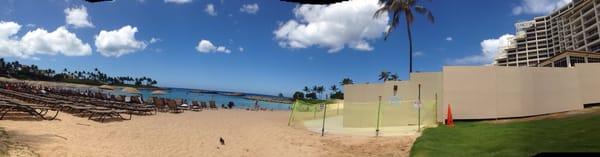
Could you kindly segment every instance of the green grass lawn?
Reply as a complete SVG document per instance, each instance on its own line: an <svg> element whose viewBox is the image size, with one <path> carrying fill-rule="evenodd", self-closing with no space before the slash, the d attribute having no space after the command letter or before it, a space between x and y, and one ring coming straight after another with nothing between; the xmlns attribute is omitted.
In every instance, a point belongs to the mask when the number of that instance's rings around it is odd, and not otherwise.
<svg viewBox="0 0 600 157"><path fill-rule="evenodd" d="M541 152L600 152L600 112L596 112L566 117L567 118L548 119L491 124L493 122L457 122L454 128L443 126L424 130L423 134L415 142L410 155L415 157L448 156L531 156Z"/></svg>

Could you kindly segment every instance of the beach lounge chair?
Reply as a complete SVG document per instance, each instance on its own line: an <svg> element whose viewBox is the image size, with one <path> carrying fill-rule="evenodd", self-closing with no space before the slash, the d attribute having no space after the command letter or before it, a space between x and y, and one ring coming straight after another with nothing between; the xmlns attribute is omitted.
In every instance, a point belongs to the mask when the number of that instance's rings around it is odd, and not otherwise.
<svg viewBox="0 0 600 157"><path fill-rule="evenodd" d="M174 100L167 100L166 102L169 109L169 111L171 111L173 113L179 113L183 112L183 109L177 105L176 101Z"/></svg>
<svg viewBox="0 0 600 157"><path fill-rule="evenodd" d="M118 106L113 106L113 108L125 110L127 110L133 113L134 112L139 115L153 114L152 113L152 112L156 112L156 110L153 106L149 106L138 104L127 103L123 103L121 104L116 105Z"/></svg>
<svg viewBox="0 0 600 157"><path fill-rule="evenodd" d="M185 110L189 109L189 105L184 103L185 102L181 99L175 99L175 104L179 107L181 107L179 108Z"/></svg>
<svg viewBox="0 0 600 157"><path fill-rule="evenodd" d="M201 109L208 109L207 103L204 101L199 102L201 103Z"/></svg>
<svg viewBox="0 0 600 157"><path fill-rule="evenodd" d="M201 111L201 107L199 103L198 105L198 101L192 101L191 110L194 111Z"/></svg>
<svg viewBox="0 0 600 157"><path fill-rule="evenodd" d="M91 112L91 113L88 119L93 120L94 116L98 117L94 120L97 120L103 122L104 122L105 119L110 118L119 118L122 120L131 120L132 116L131 112L124 110L110 109L107 108L103 109L92 109L88 111ZM129 118L125 118L120 114L129 114Z"/></svg>
<svg viewBox="0 0 600 157"><path fill-rule="evenodd" d="M162 98L159 98L153 97L153 101L156 109L156 111L162 111L160 112L164 111L165 107L166 107L165 102L166 101Z"/></svg>
<svg viewBox="0 0 600 157"><path fill-rule="evenodd" d="M211 109L218 109L216 105L216 102L214 101L209 101L209 105Z"/></svg>
<svg viewBox="0 0 600 157"><path fill-rule="evenodd" d="M20 104L15 102L9 101L0 101L0 114L1 112L0 120L4 118L7 113L11 111L17 111L24 112L36 117L39 117L45 120L54 120L57 116L60 111L58 110L54 110L57 112L53 115L55 116L48 117L44 116L49 112L47 111L53 110L52 108L48 107L33 105Z"/></svg>

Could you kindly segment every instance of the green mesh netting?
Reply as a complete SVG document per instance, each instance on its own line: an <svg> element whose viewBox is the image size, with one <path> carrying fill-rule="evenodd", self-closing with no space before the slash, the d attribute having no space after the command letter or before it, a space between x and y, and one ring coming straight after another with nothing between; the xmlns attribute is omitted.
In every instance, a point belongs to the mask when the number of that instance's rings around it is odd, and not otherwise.
<svg viewBox="0 0 600 157"><path fill-rule="evenodd" d="M420 110L414 105L416 100L408 100L392 102L388 101L360 102L346 103L342 100L332 101L311 101L299 100L292 105L292 111L289 118L289 125L303 127L316 132L320 132L324 127L326 132L333 132L345 134L352 134L375 135L375 132L378 128L377 124L379 123L379 130L389 135L396 134L397 135L408 132L413 132L421 128L436 125L437 113L436 108L437 104L436 100L421 100L421 105Z"/></svg>

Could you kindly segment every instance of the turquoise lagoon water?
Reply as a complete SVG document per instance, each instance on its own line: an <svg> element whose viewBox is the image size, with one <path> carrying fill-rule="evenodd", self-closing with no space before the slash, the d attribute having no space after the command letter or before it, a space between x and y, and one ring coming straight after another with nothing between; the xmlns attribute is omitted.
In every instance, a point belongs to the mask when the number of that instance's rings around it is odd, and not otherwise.
<svg viewBox="0 0 600 157"><path fill-rule="evenodd" d="M236 108L240 108L244 109L247 108L251 108L254 106L255 100L246 99L242 96L232 96L217 94L193 92L196 90L189 89L185 89L173 88L168 90L162 90L166 93L162 95L153 95L152 92L154 90L144 89L139 89L142 95L146 101L150 99L150 97L159 97L173 99L187 99L188 103L190 103L193 101L207 101L214 100L219 107L222 104L226 104L230 101L234 103ZM279 103L259 101L258 104L262 107L267 109L280 110L290 110L290 104ZM125 95L129 95L124 93L119 90L115 90L114 94Z"/></svg>

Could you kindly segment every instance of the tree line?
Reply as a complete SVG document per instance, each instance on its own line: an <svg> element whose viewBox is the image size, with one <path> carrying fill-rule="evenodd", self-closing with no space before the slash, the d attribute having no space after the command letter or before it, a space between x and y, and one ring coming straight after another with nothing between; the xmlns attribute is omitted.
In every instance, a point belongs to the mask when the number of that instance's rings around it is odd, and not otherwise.
<svg viewBox="0 0 600 157"><path fill-rule="evenodd" d="M92 71L70 71L66 68L59 72L51 69L41 69L36 65L24 65L16 61L10 62L6 62L4 58L0 58L0 76L28 80L52 81L59 82L63 82L84 84L93 85L101 85L105 84L123 86L146 87L154 87L158 82L148 77L141 77L137 78L128 76L109 76L96 68Z"/></svg>
<svg viewBox="0 0 600 157"><path fill-rule="evenodd" d="M296 91L292 96L294 100L298 100L311 99L313 100L318 99L344 99L344 94L341 90L337 85L332 85L327 89L325 89L325 87L321 85L316 85L311 87L305 86L302 91ZM340 85L344 85L353 84L353 81L349 78L344 78L340 83ZM328 90L330 91L328 94L322 95Z"/></svg>

